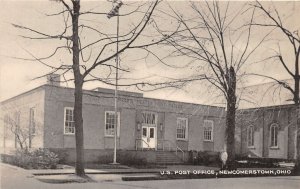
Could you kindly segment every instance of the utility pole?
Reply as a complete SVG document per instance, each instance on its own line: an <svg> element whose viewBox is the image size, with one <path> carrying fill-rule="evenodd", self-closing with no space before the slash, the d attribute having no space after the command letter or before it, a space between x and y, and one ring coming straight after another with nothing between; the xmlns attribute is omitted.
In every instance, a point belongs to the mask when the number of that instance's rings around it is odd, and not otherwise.
<svg viewBox="0 0 300 189"><path fill-rule="evenodd" d="M112 3L113 3L113 7L111 11L107 14L107 16L110 20L111 17L117 16L117 45L116 50L117 52L115 61L116 63L116 75L115 73L116 80L115 85L114 104L114 127L114 148L113 163L111 164L118 164L117 161L116 154L117 156L117 138L118 118L119 120L118 111L118 78L119 60L119 19L119 9L122 5L123 4L121 0L113 0Z"/></svg>

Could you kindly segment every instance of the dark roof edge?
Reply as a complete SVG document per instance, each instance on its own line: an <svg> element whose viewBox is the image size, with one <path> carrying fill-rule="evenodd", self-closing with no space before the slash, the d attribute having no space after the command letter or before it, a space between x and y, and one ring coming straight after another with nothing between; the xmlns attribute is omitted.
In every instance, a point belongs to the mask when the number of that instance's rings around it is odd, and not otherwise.
<svg viewBox="0 0 300 189"><path fill-rule="evenodd" d="M286 108L293 107L296 105L294 104L284 104L280 105L266 106L262 107L250 108L241 109L238 109L238 111L245 111L252 110L265 109L269 109L282 108Z"/></svg>

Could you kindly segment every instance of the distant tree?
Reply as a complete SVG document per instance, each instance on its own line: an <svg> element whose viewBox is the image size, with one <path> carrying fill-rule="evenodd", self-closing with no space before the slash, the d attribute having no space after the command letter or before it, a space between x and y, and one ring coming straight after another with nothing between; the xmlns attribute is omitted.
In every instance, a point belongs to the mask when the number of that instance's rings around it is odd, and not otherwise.
<svg viewBox="0 0 300 189"><path fill-rule="evenodd" d="M35 112L33 108L32 107L29 111L29 117L25 116L21 117L22 115L20 111L15 111L14 113L10 114L5 114L3 118L2 116L1 119L3 119L4 125L4 140L5 140L10 136L14 136L15 142L15 146L16 148L20 148L23 150L27 150L32 147L32 142L34 138L39 131L39 128L37 120L35 118ZM21 123L21 118L23 122L23 124L21 124ZM11 140L12 138L8 139Z"/></svg>
<svg viewBox="0 0 300 189"><path fill-rule="evenodd" d="M300 72L299 68L300 48L299 23L296 17L290 17L284 18L284 16L279 13L275 6L270 6L268 7L262 3L257 0L252 6L260 11L264 17L264 21L256 22L252 23L252 25L257 26L264 28L269 28L274 30L282 35L286 40L292 49L287 55L281 52L280 44L278 41L278 50L275 55L267 58L274 60L282 65L284 71L289 74L292 79L293 77L294 84L293 86L285 81L279 79L272 76L261 75L273 80L286 89L292 94L292 101L294 102L296 111L297 137L297 154L296 169L300 174L300 138L299 107L300 101L299 97L300 93L299 89L300 87ZM294 29L290 28L285 24L290 18L294 18L293 23L295 27ZM299 10L299 3L295 2L296 4L295 11ZM292 58L294 62L288 62L287 58Z"/></svg>
<svg viewBox="0 0 300 189"><path fill-rule="evenodd" d="M235 121L238 97L236 91L239 83L244 75L249 58L264 40L266 36L264 35L258 40L252 40L253 36L252 29L253 16L255 11L249 12L245 4L237 3L209 1L203 2L190 2L191 11L184 11L190 13L190 17L182 14L178 11L171 7L176 19L183 26L177 33L167 40L167 44L175 48L172 56L183 56L192 62L191 70L195 71L193 77L190 78L191 81L203 80L211 84L211 87L215 87L224 97L226 104L226 145L228 156L228 162L231 166L235 158ZM240 26L246 22L251 24L244 27Z"/></svg>
<svg viewBox="0 0 300 189"><path fill-rule="evenodd" d="M274 59L281 64L284 70L293 78L294 82L294 86L292 86L286 82L271 76L264 76L276 81L280 85L287 89L293 96L293 100L294 104L298 105L300 104L299 95L299 86L300 88L299 81L300 81L299 68L300 44L299 27L293 30L288 28L284 23L281 16L274 6L272 9L268 9L262 4L258 1L252 5L262 13L266 17L265 22L253 22L252 25L267 28L275 29L284 36L291 47L292 47L293 51L291 51L289 55L284 55L281 51L280 44L276 54L268 58ZM286 62L287 56L294 59L294 63ZM295 17L290 17L293 18Z"/></svg>

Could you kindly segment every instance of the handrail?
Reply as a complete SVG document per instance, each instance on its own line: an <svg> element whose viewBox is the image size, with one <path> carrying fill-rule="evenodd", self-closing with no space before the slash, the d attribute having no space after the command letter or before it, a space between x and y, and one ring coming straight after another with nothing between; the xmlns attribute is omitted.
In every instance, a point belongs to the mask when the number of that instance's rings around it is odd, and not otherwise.
<svg viewBox="0 0 300 189"><path fill-rule="evenodd" d="M171 148L170 149L170 144L173 144L176 148L176 154L178 157L178 150L182 152L182 159L184 160L185 155L184 152L177 144L170 140L163 139L159 139L159 141L162 141L163 147L163 151L165 151L165 150L164 146L165 142L169 142L169 152Z"/></svg>
<svg viewBox="0 0 300 189"><path fill-rule="evenodd" d="M150 147L150 146L145 140L141 138L137 138L136 141L136 151L138 149L137 145L137 141L141 141L147 145L149 149ZM143 152L143 147L141 147L141 148ZM141 146L142 146L142 145L141 144Z"/></svg>
<svg viewBox="0 0 300 189"><path fill-rule="evenodd" d="M171 142L172 141L162 139L158 139L158 141L162 141L162 150L165 151L165 142L169 142L168 149L170 152L171 150L171 144L170 146Z"/></svg>
<svg viewBox="0 0 300 189"><path fill-rule="evenodd" d="M185 158L185 155L183 150L178 146L176 146L176 156L177 154L177 149L179 149L182 153L182 160L186 159Z"/></svg>

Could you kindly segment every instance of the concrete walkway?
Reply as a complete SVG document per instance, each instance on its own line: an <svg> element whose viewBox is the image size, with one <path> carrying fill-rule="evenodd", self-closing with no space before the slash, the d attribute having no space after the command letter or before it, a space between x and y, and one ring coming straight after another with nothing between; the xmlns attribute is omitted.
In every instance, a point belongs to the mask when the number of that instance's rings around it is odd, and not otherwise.
<svg viewBox="0 0 300 189"><path fill-rule="evenodd" d="M169 165L165 167L167 168L145 168L141 169L129 167L120 169L85 169L86 174L125 174L146 173L159 173L162 171L181 171L186 170L184 171L191 170L189 171L198 170L218 170L218 168L214 167L199 166L193 165ZM53 175L68 174L72 174L76 173L74 167L68 167L70 168L62 169L48 169L32 170L28 170L31 174L36 175Z"/></svg>
<svg viewBox="0 0 300 189"><path fill-rule="evenodd" d="M1 184L0 189L30 189L34 188L53 189L83 189L81 188L96 189L102 188L109 189L130 189L134 188L163 189L180 189L184 188L189 189L197 188L214 189L218 188L227 189L241 189L239 188L248 189L258 188L271 189L298 189L300 186L300 176L271 177L249 178L228 178L224 179L220 178L216 179L196 179L153 181L126 181L126 182L116 179L116 175L109 176L109 175L98 174L93 174L93 176L101 177L102 181L83 183L52 184L38 181L37 179L30 174L30 171L6 164L0 163ZM68 176L66 175L52 175L55 176ZM198 169L200 167L194 167Z"/></svg>
<svg viewBox="0 0 300 189"><path fill-rule="evenodd" d="M198 170L211 170L216 168L205 167L201 166L181 165L168 166L165 168L143 169L131 168L132 167L117 169L85 169L86 173L89 178L87 179L82 178L75 175L75 171L74 167L68 167L64 169L49 169L31 170L27 170L14 166L8 164L0 163L1 171L2 173L1 178L6 181L7 185L14 184L14 180L11 178L17 177L18 182L22 182L24 179L25 186L29 178L29 181L37 185L42 184L38 181L42 181L42 183L53 183L59 184L66 183L83 183L92 181L93 182L122 182L124 177L129 178L134 178L130 180L134 180L137 178L142 178L142 180L155 180L161 176L161 172L166 171L180 171L185 170L183 171L191 170L189 171Z"/></svg>

